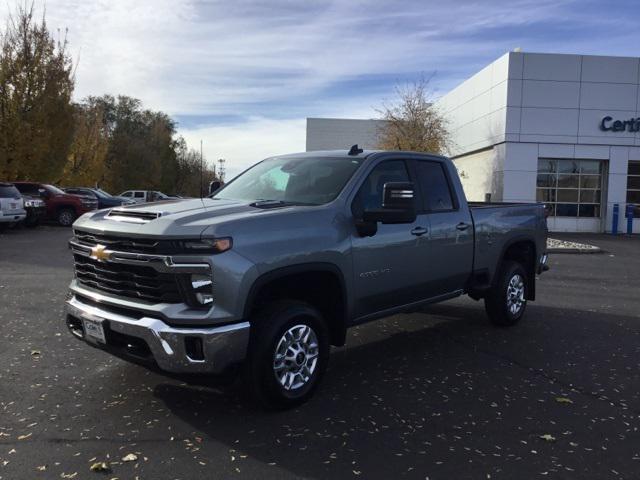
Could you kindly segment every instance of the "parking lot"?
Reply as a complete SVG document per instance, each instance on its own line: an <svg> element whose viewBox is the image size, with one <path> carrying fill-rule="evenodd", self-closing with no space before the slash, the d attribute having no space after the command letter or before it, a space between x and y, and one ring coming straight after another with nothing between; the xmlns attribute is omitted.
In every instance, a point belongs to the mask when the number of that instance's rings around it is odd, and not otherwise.
<svg viewBox="0 0 640 480"><path fill-rule="evenodd" d="M70 337L63 323L63 305L73 264L66 243L71 230L46 225L36 230L10 230L0 236L0 479L67 478L100 478L102 474L90 471L92 463L106 461L112 470L105 478L131 479L260 478L531 478L636 478L640 469L640 294L640 237L564 236L598 244L606 253L585 255L552 254L551 269L538 282L538 300L530 305L523 323L508 330L490 326L481 303L464 298L431 307L423 313L397 316L351 330L346 348L333 349L329 370L318 393L308 404L290 412L264 413L245 400L241 385L221 386L218 382L174 380L109 356Z"/></svg>

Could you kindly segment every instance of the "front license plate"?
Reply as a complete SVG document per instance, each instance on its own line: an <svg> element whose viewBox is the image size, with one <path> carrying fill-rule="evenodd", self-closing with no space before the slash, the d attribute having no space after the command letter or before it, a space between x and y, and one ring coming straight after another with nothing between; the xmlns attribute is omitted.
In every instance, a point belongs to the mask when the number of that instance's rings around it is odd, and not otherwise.
<svg viewBox="0 0 640 480"><path fill-rule="evenodd" d="M100 322L96 322L91 320L83 319L83 324L86 337L89 337L90 341L92 339L101 343L106 343L106 340L103 326Z"/></svg>

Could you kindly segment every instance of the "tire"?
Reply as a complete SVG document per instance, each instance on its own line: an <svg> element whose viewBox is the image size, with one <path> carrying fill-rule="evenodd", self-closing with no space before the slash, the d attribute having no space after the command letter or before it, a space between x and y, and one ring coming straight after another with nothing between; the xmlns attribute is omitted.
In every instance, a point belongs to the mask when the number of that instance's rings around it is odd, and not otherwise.
<svg viewBox="0 0 640 480"><path fill-rule="evenodd" d="M245 382L253 398L264 408L282 410L302 404L312 396L326 370L329 354L329 332L320 312L304 302L289 300L275 302L259 313L252 322L248 353L245 365Z"/></svg>
<svg viewBox="0 0 640 480"><path fill-rule="evenodd" d="M62 208L58 213L57 219L59 224L66 227L71 226L76 219L76 215L74 210L70 208Z"/></svg>
<svg viewBox="0 0 640 480"><path fill-rule="evenodd" d="M491 322L496 325L501 326L511 326L516 324L523 316L526 309L526 300L528 289L528 276L526 270L520 263L513 261L504 261L501 266L495 286L491 290L489 294L485 297L485 309Z"/></svg>

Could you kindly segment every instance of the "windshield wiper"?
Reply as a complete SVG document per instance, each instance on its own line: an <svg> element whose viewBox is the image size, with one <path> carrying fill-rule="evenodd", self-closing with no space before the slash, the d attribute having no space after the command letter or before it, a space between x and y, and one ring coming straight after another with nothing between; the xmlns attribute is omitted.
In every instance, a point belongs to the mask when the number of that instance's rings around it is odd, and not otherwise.
<svg viewBox="0 0 640 480"><path fill-rule="evenodd" d="M258 208L266 208L282 206L306 206L314 204L307 203L279 200L259 199L250 204L250 206Z"/></svg>

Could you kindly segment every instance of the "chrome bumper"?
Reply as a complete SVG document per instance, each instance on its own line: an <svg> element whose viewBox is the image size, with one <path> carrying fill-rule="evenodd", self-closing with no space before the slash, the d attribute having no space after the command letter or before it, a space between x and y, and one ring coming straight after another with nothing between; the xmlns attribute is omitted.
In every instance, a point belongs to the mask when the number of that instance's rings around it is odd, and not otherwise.
<svg viewBox="0 0 640 480"><path fill-rule="evenodd" d="M228 366L241 362L245 357L249 339L249 321L211 328L174 328L157 319L148 317L132 318L83 303L73 295L66 303L67 324L73 335L94 346L112 351L114 345L110 343L110 332L143 340L148 347L155 362L161 370L174 373L222 373ZM80 321L84 319L102 324L106 337L106 343L102 343L84 334L84 329L79 330L71 327L70 318ZM187 350L187 338L191 343L195 339L202 346L199 358L191 358ZM121 349L121 353L126 356L126 347Z"/></svg>

